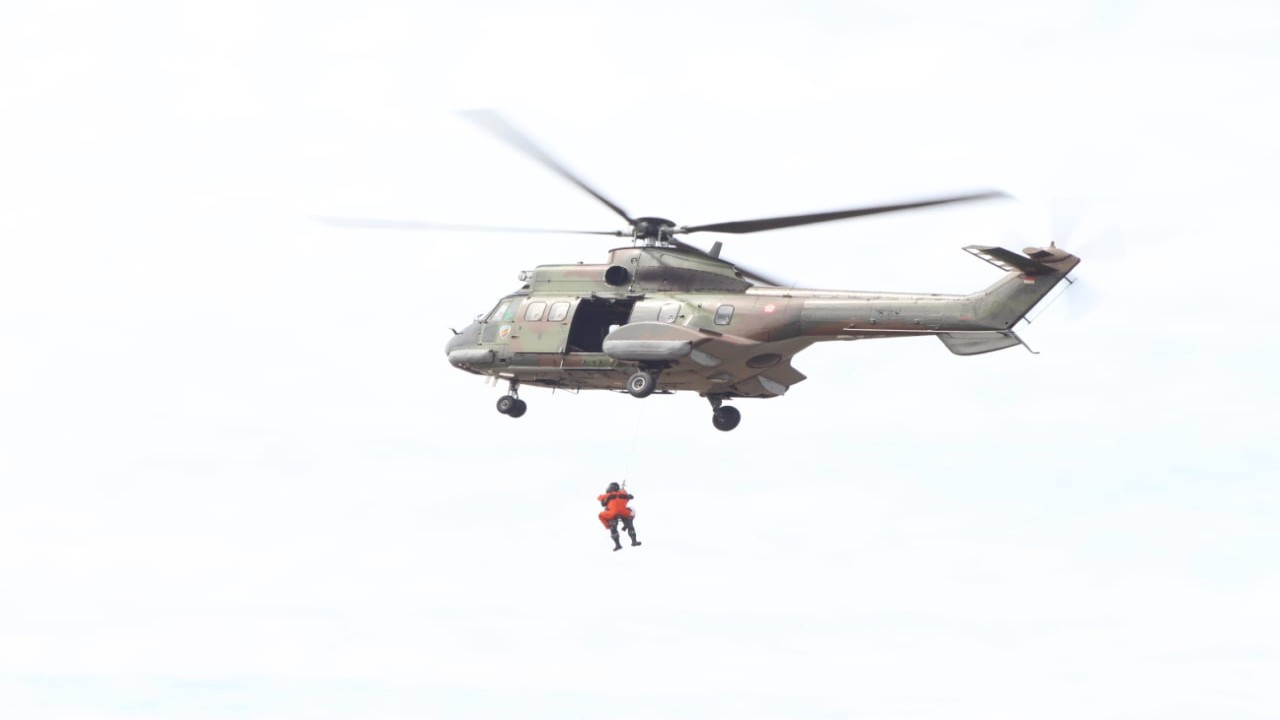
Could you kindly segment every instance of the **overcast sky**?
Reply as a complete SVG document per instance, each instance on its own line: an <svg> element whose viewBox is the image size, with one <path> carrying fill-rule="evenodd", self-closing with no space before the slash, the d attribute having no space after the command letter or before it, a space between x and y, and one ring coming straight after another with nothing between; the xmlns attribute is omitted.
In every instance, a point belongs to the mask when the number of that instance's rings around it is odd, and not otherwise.
<svg viewBox="0 0 1280 720"><path fill-rule="evenodd" d="M651 2L610 9L597 2L24 3L0 11L0 716L16 718L849 718L1280 718L1280 599L1275 296L1280 8L1269 2ZM338 216L614 230L620 221L609 209L457 116L456 110L494 106L628 212L693 224L801 213L996 186L1020 198L725 239L725 255L808 287L968 293L999 277L960 246L1060 244L1081 254L1080 283L1020 331L1033 349L958 358L933 338L819 345L794 360L809 378L780 399L740 402L742 426L721 434L701 397L524 391L529 413L513 421L492 408L503 389L449 367L442 350L450 332L518 286L517 273L543 263L601 262L614 239L336 230L312 218ZM628 479L643 547L613 553L594 499L608 481Z"/></svg>

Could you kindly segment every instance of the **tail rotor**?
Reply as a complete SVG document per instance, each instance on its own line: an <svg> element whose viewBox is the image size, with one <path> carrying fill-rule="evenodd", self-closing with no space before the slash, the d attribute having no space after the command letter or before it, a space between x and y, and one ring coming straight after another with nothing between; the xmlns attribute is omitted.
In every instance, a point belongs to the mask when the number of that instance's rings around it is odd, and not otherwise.
<svg viewBox="0 0 1280 720"><path fill-rule="evenodd" d="M1125 256L1124 242L1109 223L1106 208L1097 204L1076 200L1055 202L1049 207L1033 209L1037 216L1032 232L1038 237L1049 236L1051 245L1064 249L1080 258L1085 270L1072 272L1056 295L1033 316L1028 318L1028 322L1033 322L1055 305L1061 305L1072 321L1087 317L1105 302L1105 294L1101 278Z"/></svg>

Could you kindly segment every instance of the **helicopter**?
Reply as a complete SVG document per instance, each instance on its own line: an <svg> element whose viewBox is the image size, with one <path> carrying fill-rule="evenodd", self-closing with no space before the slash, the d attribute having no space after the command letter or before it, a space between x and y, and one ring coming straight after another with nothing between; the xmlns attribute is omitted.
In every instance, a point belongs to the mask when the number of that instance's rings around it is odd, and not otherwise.
<svg viewBox="0 0 1280 720"><path fill-rule="evenodd" d="M628 224L626 231L553 230L413 222L330 219L334 224L360 227L566 233L630 237L630 245L610 249L606 263L545 265L519 273L520 286L447 340L446 359L457 369L508 383L496 406L499 413L518 419L528 410L519 388L531 386L571 391L612 390L643 399L653 394L694 392L710 401L714 428L729 432L739 425L742 413L727 401L743 398L775 398L807 378L790 364L796 354L817 342L935 336L955 355L975 355L1025 345L1012 328L1078 265L1080 258L1055 246L1024 248L1024 255L998 246L970 245L963 249L999 269L1004 274L990 286L969 294L895 293L794 288L721 257L721 241L704 251L676 237L701 232L743 234L1008 196L1000 191L987 191L825 212L688 226L657 216L634 217L566 168L494 111L478 110L461 114L602 202Z"/></svg>

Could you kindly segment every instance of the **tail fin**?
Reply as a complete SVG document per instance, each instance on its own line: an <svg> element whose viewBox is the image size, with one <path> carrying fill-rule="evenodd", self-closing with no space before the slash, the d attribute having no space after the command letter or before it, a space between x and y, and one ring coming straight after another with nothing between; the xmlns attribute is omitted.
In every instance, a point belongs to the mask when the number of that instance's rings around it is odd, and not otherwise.
<svg viewBox="0 0 1280 720"><path fill-rule="evenodd" d="M976 323L994 330L1008 330L1021 319L1053 289L1080 262L1079 258L1052 245L1047 248L1025 248L1026 257L1004 248L988 246L966 246L965 250L1007 272L1006 276L996 283L972 296L976 304Z"/></svg>

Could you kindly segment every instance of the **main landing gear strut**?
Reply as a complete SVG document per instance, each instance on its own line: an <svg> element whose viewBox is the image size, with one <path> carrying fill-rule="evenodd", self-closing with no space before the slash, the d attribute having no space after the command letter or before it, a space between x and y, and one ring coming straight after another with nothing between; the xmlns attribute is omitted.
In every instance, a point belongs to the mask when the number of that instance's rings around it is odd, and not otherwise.
<svg viewBox="0 0 1280 720"><path fill-rule="evenodd" d="M714 427L722 431L731 431L739 425L741 418L739 410L735 407L723 404L727 396L719 394L714 394L706 396L713 409L712 419ZM657 378L660 368L647 367L639 369L628 378L626 385L626 391L635 398L646 398L655 391L657 384Z"/></svg>
<svg viewBox="0 0 1280 720"><path fill-rule="evenodd" d="M508 393L497 400L496 409L501 413L507 415L513 418L518 418L524 415L527 410L527 404L518 398L518 390L519 382L513 377L509 382L509 388Z"/></svg>
<svg viewBox="0 0 1280 720"><path fill-rule="evenodd" d="M727 405L723 405L724 397L715 395L706 396L713 409L712 421L715 428L722 431L730 431L737 427L741 419L740 411L735 407Z"/></svg>

